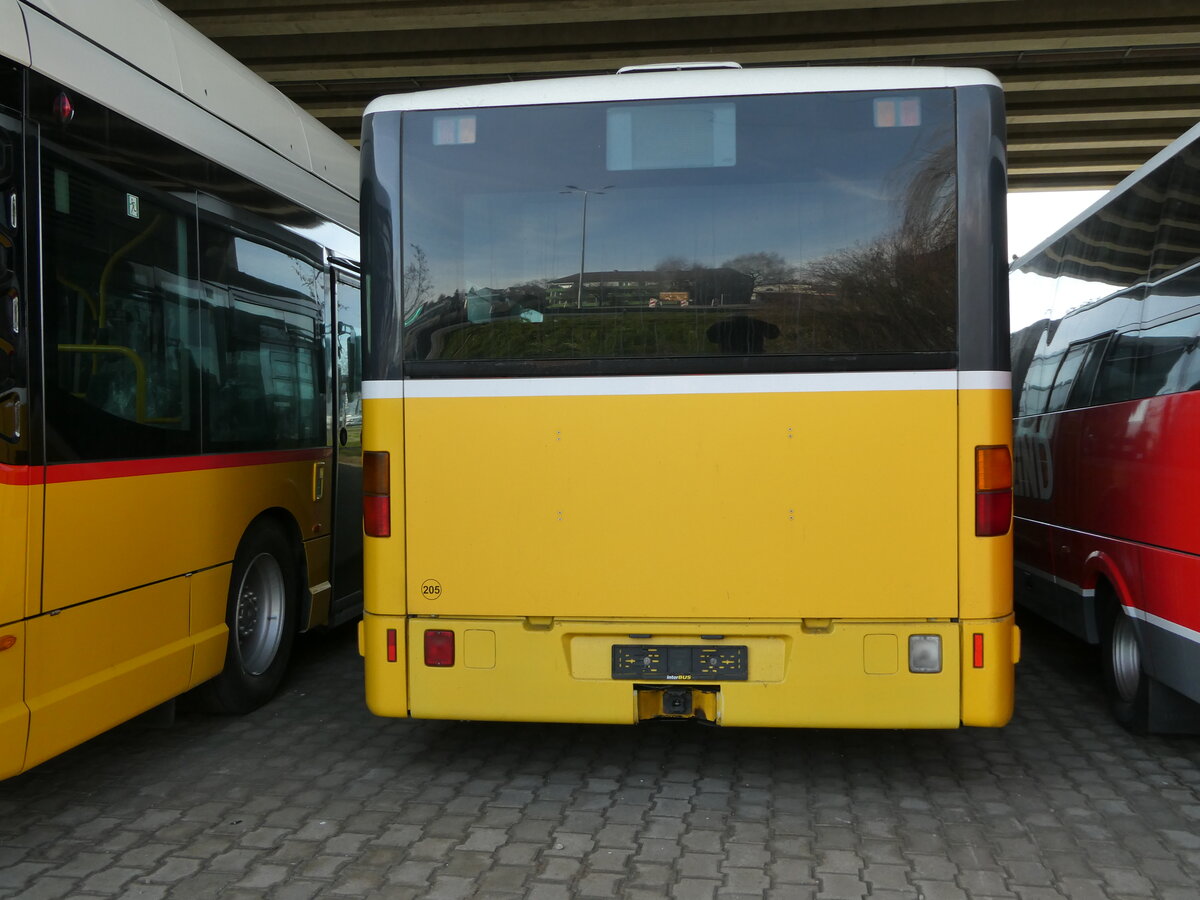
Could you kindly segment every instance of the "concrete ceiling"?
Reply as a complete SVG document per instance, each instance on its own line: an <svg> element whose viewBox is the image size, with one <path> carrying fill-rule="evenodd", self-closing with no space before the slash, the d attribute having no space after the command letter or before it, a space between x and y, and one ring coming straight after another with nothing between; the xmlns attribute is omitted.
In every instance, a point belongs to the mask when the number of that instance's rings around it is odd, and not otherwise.
<svg viewBox="0 0 1200 900"><path fill-rule="evenodd" d="M610 71L630 63L730 59L749 65L877 64L978 66L994 72L1005 85L1008 107L1010 186L1015 189L1082 187L1107 189L1200 119L1200 0L695 0L162 0L170 8L355 145L361 110L370 99L383 94L472 83Z"/></svg>

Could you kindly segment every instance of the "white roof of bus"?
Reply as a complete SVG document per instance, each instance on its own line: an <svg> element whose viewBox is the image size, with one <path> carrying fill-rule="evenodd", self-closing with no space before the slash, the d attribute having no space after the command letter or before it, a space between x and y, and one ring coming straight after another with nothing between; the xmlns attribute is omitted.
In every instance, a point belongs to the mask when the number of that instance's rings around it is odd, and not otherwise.
<svg viewBox="0 0 1200 900"><path fill-rule="evenodd" d="M358 154L351 146L155 0L0 0L0 53L84 94L257 182L357 231Z"/></svg>
<svg viewBox="0 0 1200 900"><path fill-rule="evenodd" d="M1190 128L1174 141L1155 155L1080 213L1019 258L1011 263L1010 271L1015 272L1024 268L1049 247L1132 189L1150 174L1175 156L1186 147L1200 139L1200 122Z"/></svg>
<svg viewBox="0 0 1200 900"><path fill-rule="evenodd" d="M635 71L613 75L588 76L481 85L384 96L370 102L363 115L389 111L447 109L724 96L853 91L896 91L972 85L1001 86L997 78L984 70L963 68L906 67L793 67L785 68L717 68Z"/></svg>

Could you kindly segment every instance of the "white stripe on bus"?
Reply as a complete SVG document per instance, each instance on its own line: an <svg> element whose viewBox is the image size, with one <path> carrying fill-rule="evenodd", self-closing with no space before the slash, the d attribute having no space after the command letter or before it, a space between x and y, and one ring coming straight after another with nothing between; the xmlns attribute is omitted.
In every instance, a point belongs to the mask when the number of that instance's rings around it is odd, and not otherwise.
<svg viewBox="0 0 1200 900"><path fill-rule="evenodd" d="M1124 611L1131 617L1162 629L1170 633L1195 643L1200 643L1200 633L1175 622L1155 615L1132 606L1123 606Z"/></svg>
<svg viewBox="0 0 1200 900"><path fill-rule="evenodd" d="M958 389L963 390L1010 390L1012 380L1010 371L958 371Z"/></svg>
<svg viewBox="0 0 1200 900"><path fill-rule="evenodd" d="M363 386L364 399L411 399L595 396L803 393L907 391L996 390L1009 388L1009 374L1004 372L904 371L900 372L747 374L729 375L633 376L388 380L366 381Z"/></svg>

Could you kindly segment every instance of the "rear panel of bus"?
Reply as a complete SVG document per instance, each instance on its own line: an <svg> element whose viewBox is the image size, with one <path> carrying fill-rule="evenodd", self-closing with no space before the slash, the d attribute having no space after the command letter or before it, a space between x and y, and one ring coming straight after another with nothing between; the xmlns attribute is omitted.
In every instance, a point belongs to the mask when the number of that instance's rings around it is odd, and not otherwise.
<svg viewBox="0 0 1200 900"><path fill-rule="evenodd" d="M364 133L375 170L375 216L404 194L393 243L368 213L366 255L374 279L364 436L377 536L367 538L365 648L368 704L379 714L438 718L619 723L667 717L745 726L914 727L1003 724L1010 716L1015 634L1011 621L1008 456L1010 422L1002 255L987 236L1002 233L1003 167L995 155L999 97L991 87L909 89L376 113ZM380 253L401 276L390 302Z"/></svg>

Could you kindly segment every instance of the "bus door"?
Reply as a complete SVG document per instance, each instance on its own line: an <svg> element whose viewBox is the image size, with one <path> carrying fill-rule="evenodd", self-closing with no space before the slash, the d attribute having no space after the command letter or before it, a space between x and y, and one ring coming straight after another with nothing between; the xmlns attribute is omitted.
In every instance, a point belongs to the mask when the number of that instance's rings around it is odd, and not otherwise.
<svg viewBox="0 0 1200 900"><path fill-rule="evenodd" d="M24 293L23 222L24 191L20 121L0 104L0 779L22 768L28 728L28 710L24 703L25 633L24 619L38 611L38 585L32 581L40 570L40 531L36 522L41 512L41 481L29 464L28 370L26 297ZM9 72L0 72L0 78L10 78Z"/></svg>
<svg viewBox="0 0 1200 900"><path fill-rule="evenodd" d="M335 388L336 466L334 492L334 518L333 581L335 593L330 612L330 624L336 624L356 616L361 609L363 584L362 565L362 444L361 299L360 285L357 277L338 271L334 288L336 333L335 356Z"/></svg>

